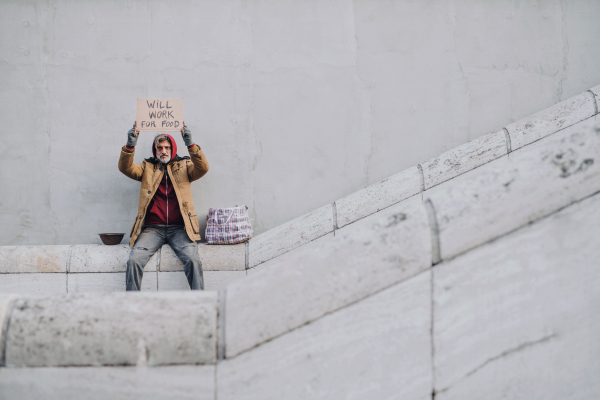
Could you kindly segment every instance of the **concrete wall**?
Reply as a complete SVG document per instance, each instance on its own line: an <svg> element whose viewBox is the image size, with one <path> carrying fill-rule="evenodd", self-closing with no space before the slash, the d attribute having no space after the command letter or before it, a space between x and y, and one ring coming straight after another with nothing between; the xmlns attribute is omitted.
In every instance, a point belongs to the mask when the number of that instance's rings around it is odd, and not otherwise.
<svg viewBox="0 0 600 400"><path fill-rule="evenodd" d="M265 2L261 1L80 2L54 1L0 2L0 137L5 149L0 157L0 245L100 243L96 233L108 231L129 233L136 209L139 184L124 177L116 168L118 155L135 115L135 98L149 96L184 97L186 120L211 165L211 172L192 187L201 224L209 207L248 204L257 234L315 209L377 181L587 89L600 82L599 5L596 1L434 1L430 2L340 1ZM143 133L138 143L137 162L150 154L151 133Z"/></svg>

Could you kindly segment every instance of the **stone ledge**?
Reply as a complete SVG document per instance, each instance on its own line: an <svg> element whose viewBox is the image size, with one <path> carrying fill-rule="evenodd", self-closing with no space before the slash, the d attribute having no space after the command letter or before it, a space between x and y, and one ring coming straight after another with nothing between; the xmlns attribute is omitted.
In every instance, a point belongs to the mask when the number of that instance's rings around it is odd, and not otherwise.
<svg viewBox="0 0 600 400"><path fill-rule="evenodd" d="M114 245L110 246L89 244L91 245L75 245L72 250L69 272L72 273L109 272L125 272L128 259L131 248L125 244ZM158 260L158 252L149 259L144 269L145 272L156 271Z"/></svg>
<svg viewBox="0 0 600 400"><path fill-rule="evenodd" d="M424 189L426 190L432 187L449 180L507 154L507 147L505 131L501 129L492 133L485 135L448 151L422 164L424 179Z"/></svg>
<svg viewBox="0 0 600 400"><path fill-rule="evenodd" d="M5 366L12 367L138 365L214 364L216 360L216 346L217 292L189 292L82 294L57 295L44 297L22 296L15 300L10 317L10 324L6 333Z"/></svg>
<svg viewBox="0 0 600 400"><path fill-rule="evenodd" d="M304 245L283 254L275 258L260 264L247 270L247 274L250 275L269 268L272 265L285 265L288 259L293 260L296 254L303 252L311 251L310 249L316 248L326 241L333 240L335 236L333 232L331 232L314 240Z"/></svg>
<svg viewBox="0 0 600 400"><path fill-rule="evenodd" d="M65 245L43 245L41 246L0 246L0 273L47 273L66 272L69 258L69 251L71 246Z"/></svg>
<svg viewBox="0 0 600 400"><path fill-rule="evenodd" d="M441 259L446 260L542 217L600 190L600 137L596 132L600 126L591 119L575 125L502 158L489 163L468 174L454 179L425 192L425 197L431 200L434 207L438 224Z"/></svg>
<svg viewBox="0 0 600 400"><path fill-rule="evenodd" d="M412 196L419 193L421 189L420 174L417 167L412 167L388 178L362 189L336 201L337 221L338 228L341 228L349 224L388 207Z"/></svg>
<svg viewBox="0 0 600 400"><path fill-rule="evenodd" d="M511 147L513 151L570 126L591 117L597 113L595 98L589 90L548 108L507 126L506 128L510 135Z"/></svg>
<svg viewBox="0 0 600 400"><path fill-rule="evenodd" d="M333 231L333 214L332 205L326 205L300 217L279 226L271 229L249 240L249 267L253 267L303 245L321 236Z"/></svg>
<svg viewBox="0 0 600 400"><path fill-rule="evenodd" d="M130 251L130 247L125 244L111 246L92 244L87 245L61 246L0 246L0 274L35 273L47 273L68 272L72 274L81 273L106 273L125 272ZM198 243L198 251L204 271L244 271L246 263L245 243L234 245L208 245L204 243ZM164 246L152 256L145 267L144 272L165 271L183 271L183 265L168 244Z"/></svg>

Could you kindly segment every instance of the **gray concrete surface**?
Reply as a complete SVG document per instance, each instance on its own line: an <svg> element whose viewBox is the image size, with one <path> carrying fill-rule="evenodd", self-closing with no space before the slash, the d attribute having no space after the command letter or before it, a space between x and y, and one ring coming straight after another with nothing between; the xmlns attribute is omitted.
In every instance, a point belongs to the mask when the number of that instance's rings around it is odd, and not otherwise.
<svg viewBox="0 0 600 400"><path fill-rule="evenodd" d="M316 0L289 3L193 1L68 2L68 1L0 2L0 138L11 154L0 157L0 226L0 245L99 243L98 232L130 232L137 204L139 184L122 176L116 169L117 155L134 118L136 97L184 97L186 120L212 167L208 175L192 187L201 224L209 207L243 204L249 205L256 234L281 224L524 117L592 87L600 82L599 5L598 1L484 2L467 1L403 2L338 0L324 3ZM141 134L135 160L149 156L151 134ZM182 156L186 154L181 138L177 138Z"/></svg>
<svg viewBox="0 0 600 400"><path fill-rule="evenodd" d="M420 198L414 198L391 207L337 231L334 238L312 242L309 251L299 251L292 256L283 258L280 263L274 263L246 279L231 283L227 289L225 321L226 325L225 337L228 357L232 357L345 306L358 301L394 284L407 279L431 267L431 238L428 218Z"/></svg>
<svg viewBox="0 0 600 400"><path fill-rule="evenodd" d="M246 277L246 271L203 271L205 290L212 291L224 289L232 282ZM173 290L186 291L190 290L188 281L183 271L178 271L174 272L158 272L158 291L171 291Z"/></svg>
<svg viewBox="0 0 600 400"><path fill-rule="evenodd" d="M22 293L42 295L66 293L67 287L67 274L63 273L19 273L15 274L0 274L0 292L5 293Z"/></svg>
<svg viewBox="0 0 600 400"><path fill-rule="evenodd" d="M219 400L342 399L431 399L432 376L431 355L431 341L427 334L431 325L430 272L426 271L417 276L374 295L271 341L251 351L220 363L217 370L217 389Z"/></svg>
<svg viewBox="0 0 600 400"><path fill-rule="evenodd" d="M96 367L74 368L0 368L0 399L5 400L19 399L24 400L48 399L53 400L78 400L84 398L90 400L120 400L143 399L153 400L164 399L199 400L214 400L215 366L171 366L150 368L142 367Z"/></svg>
<svg viewBox="0 0 600 400"><path fill-rule="evenodd" d="M117 273L80 273L67 275L68 287L68 293L74 293L79 292L83 293L96 292L125 292L126 288L126 279L124 271ZM157 291L157 272L153 271L144 273L141 286L141 291Z"/></svg>
<svg viewBox="0 0 600 400"><path fill-rule="evenodd" d="M600 195L596 194L544 219L434 268L434 361L436 399L448 400L453 399L590 399L600 397L600 347L597 339L600 335L600 324L597 317L600 312L600 247L597 240L600 223Z"/></svg>

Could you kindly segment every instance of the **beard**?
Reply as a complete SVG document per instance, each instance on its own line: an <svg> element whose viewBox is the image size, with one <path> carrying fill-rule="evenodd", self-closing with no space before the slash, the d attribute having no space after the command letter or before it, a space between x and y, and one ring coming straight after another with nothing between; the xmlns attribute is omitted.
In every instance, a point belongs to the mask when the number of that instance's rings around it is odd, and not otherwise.
<svg viewBox="0 0 600 400"><path fill-rule="evenodd" d="M168 156L167 156L164 158L159 157L160 162L163 164L168 164L169 162L170 161Z"/></svg>

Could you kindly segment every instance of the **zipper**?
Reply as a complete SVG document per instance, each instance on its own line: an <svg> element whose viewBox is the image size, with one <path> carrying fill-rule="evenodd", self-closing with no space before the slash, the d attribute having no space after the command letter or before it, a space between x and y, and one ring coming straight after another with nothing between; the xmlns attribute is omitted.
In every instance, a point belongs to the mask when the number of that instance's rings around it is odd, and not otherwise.
<svg viewBox="0 0 600 400"><path fill-rule="evenodd" d="M168 195L168 181L169 177L168 176L167 170L165 167L165 175L166 191L167 205L166 217L167 219L166 224L168 227L168 214L169 210Z"/></svg>

